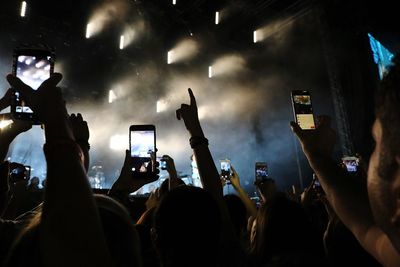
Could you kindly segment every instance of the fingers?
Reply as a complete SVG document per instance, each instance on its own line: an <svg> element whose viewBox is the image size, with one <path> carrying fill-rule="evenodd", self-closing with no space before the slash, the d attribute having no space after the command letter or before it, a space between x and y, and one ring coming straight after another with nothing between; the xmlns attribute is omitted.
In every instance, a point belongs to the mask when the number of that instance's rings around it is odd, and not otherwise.
<svg viewBox="0 0 400 267"><path fill-rule="evenodd" d="M38 90L45 87L56 87L58 83L62 80L62 75L59 73L53 73L49 78L42 83Z"/></svg>
<svg viewBox="0 0 400 267"><path fill-rule="evenodd" d="M194 96L193 92L190 87L189 89L188 87L188 91L190 98L190 106L197 106L196 100Z"/></svg>
<svg viewBox="0 0 400 267"><path fill-rule="evenodd" d="M179 109L177 110L176 111L176 116L178 120L181 120L181 110Z"/></svg>
<svg viewBox="0 0 400 267"><path fill-rule="evenodd" d="M296 135L297 137L301 139L303 136L303 131L300 126L296 123L292 121L291 123L290 121L290 125L292 130Z"/></svg>
<svg viewBox="0 0 400 267"><path fill-rule="evenodd" d="M18 78L15 76L11 74L10 74L8 75L7 76L7 80L8 82L13 88L18 90L23 95L29 98L31 97L34 91L31 87L27 85Z"/></svg>

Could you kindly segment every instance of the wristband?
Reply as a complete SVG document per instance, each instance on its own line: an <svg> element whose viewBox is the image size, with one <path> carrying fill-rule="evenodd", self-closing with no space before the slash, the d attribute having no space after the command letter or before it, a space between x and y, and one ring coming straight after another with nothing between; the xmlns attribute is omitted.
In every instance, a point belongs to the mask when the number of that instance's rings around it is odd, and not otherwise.
<svg viewBox="0 0 400 267"><path fill-rule="evenodd" d="M204 144L208 146L209 142L208 144L208 139L204 137L200 137L194 136L189 139L191 148L193 149L200 145Z"/></svg>

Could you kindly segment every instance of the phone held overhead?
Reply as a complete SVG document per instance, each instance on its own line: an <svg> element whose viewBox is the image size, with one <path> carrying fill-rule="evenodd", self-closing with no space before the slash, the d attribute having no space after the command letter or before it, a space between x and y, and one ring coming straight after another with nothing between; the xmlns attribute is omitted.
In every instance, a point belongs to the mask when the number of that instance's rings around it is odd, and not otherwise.
<svg viewBox="0 0 400 267"><path fill-rule="evenodd" d="M292 106L293 108L295 122L304 130L311 130L315 129L315 124L312 104L310 92L305 90L293 90L291 93Z"/></svg>
<svg viewBox="0 0 400 267"><path fill-rule="evenodd" d="M156 130L154 125L131 125L129 129L129 145L130 155L132 159L132 172L134 177L141 177L153 175L155 171L156 149Z"/></svg>
<svg viewBox="0 0 400 267"><path fill-rule="evenodd" d="M55 55L54 51L50 49L40 48L25 48L21 49L14 49L12 73L33 89L37 90L44 81L47 80L54 71ZM31 121L34 124L41 124L32 110L21 96L17 88L13 88L13 96L11 106L11 114L15 119Z"/></svg>

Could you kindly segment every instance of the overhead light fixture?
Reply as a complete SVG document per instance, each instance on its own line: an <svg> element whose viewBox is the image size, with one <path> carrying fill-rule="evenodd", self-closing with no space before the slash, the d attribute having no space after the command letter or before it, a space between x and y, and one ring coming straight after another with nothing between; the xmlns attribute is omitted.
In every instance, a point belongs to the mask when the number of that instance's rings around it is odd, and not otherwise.
<svg viewBox="0 0 400 267"><path fill-rule="evenodd" d="M258 41L257 36L257 31L254 31L253 34L253 42L256 43Z"/></svg>
<svg viewBox="0 0 400 267"><path fill-rule="evenodd" d="M21 6L20 15L21 17L25 17L26 13L27 3L26 1L22 1Z"/></svg>
<svg viewBox="0 0 400 267"><path fill-rule="evenodd" d="M212 66L209 66L208 69L208 77L211 78L212 78L213 74L213 71Z"/></svg>
<svg viewBox="0 0 400 267"><path fill-rule="evenodd" d="M175 5L176 5L176 0L172 0L172 4Z"/></svg>
<svg viewBox="0 0 400 267"><path fill-rule="evenodd" d="M217 11L215 14L215 24L218 25L220 21L220 13Z"/></svg>
<svg viewBox="0 0 400 267"><path fill-rule="evenodd" d="M120 38L120 42L119 46L120 50L124 49L124 35L121 35Z"/></svg>
<svg viewBox="0 0 400 267"><path fill-rule="evenodd" d="M85 36L88 40L91 36L91 25L89 22L86 27L86 32Z"/></svg>

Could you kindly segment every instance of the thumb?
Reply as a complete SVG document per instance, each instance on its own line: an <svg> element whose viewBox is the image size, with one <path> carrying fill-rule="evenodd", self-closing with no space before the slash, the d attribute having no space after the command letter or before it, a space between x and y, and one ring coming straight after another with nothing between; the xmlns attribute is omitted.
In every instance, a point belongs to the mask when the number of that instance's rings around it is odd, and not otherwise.
<svg viewBox="0 0 400 267"><path fill-rule="evenodd" d="M296 123L292 121L293 122L290 122L291 129L294 133L299 139L302 139L303 135L303 131L300 126Z"/></svg>

